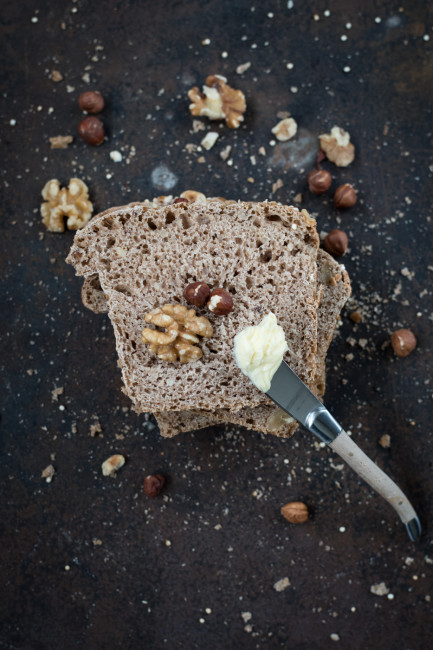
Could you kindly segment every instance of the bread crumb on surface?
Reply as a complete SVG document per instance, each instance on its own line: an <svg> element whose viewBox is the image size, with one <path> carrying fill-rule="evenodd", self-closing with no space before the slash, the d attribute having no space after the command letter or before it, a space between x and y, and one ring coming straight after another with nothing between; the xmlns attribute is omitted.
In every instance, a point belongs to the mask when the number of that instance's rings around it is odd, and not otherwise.
<svg viewBox="0 0 433 650"><path fill-rule="evenodd" d="M278 592L280 592L286 589L291 584L289 578L285 577L281 579L274 583L273 588Z"/></svg>
<svg viewBox="0 0 433 650"><path fill-rule="evenodd" d="M387 595L389 594L389 590L384 582L380 582L382 583L375 584L370 587L370 592L374 594L374 595L381 596Z"/></svg>
<svg viewBox="0 0 433 650"><path fill-rule="evenodd" d="M47 483L50 483L55 473L55 469L52 464L50 464L43 470L41 474L41 478L45 478Z"/></svg>
<svg viewBox="0 0 433 650"><path fill-rule="evenodd" d="M110 457L105 461L101 464L102 474L105 476L114 476L119 469L125 464L125 457L119 454L115 454Z"/></svg>

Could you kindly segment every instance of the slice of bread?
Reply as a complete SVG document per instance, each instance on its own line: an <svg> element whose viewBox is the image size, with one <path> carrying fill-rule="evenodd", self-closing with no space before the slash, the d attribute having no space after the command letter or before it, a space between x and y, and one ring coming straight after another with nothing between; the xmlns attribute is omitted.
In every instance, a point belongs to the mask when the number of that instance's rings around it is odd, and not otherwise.
<svg viewBox="0 0 433 650"><path fill-rule="evenodd" d="M146 411L214 409L216 404L231 411L270 403L237 368L232 355L233 339L237 332L272 309L285 331L290 349L286 356L287 361L306 383L312 384L316 373L317 325L316 264L318 241L315 223L305 211L269 202L256 204L216 201L207 203L183 203L157 208L144 204L133 204L109 210L95 218L82 230L77 232L68 260L89 283L99 282L109 309L109 315L114 327L119 360L126 392L131 398L138 412ZM230 290L235 300L235 310L225 318L206 313L214 328L214 337L202 343L203 358L193 364L166 363L161 361L140 342L145 314L155 307L168 303L182 302L183 287L196 279ZM103 308L102 302L93 307L99 311Z"/></svg>
<svg viewBox="0 0 433 650"><path fill-rule="evenodd" d="M287 438L291 436L298 429L298 424L279 409L273 405L253 408L247 408L237 413L231 413L223 409L218 409L212 412L202 410L190 411L155 413L162 437L172 437L179 433L207 427L217 423L226 422L243 426L247 428ZM317 259L318 271L318 284L321 288L321 299L318 310L318 335L316 376L312 388L313 392L319 397L323 396L325 389L325 360L327 351L333 337L341 309L349 297L351 292L349 277L343 266L339 264L323 250L319 250Z"/></svg>

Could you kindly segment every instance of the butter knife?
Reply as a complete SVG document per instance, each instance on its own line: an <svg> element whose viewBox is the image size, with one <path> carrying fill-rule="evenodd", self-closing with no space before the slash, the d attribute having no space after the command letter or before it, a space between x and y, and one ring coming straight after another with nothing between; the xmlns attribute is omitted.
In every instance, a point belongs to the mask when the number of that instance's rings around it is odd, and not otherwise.
<svg viewBox="0 0 433 650"><path fill-rule="evenodd" d="M384 473L353 441L314 394L308 388L287 364L283 361L272 378L271 385L267 395L286 412L300 423L343 458L364 480L394 508L406 528L409 538L413 541L417 541L421 534L421 526L420 521L413 507L405 495L389 476Z"/></svg>

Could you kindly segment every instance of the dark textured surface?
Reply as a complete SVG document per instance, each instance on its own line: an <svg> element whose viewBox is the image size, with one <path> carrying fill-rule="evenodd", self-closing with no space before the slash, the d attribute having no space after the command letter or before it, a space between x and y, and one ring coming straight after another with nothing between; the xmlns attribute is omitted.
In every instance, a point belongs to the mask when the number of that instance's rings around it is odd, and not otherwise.
<svg viewBox="0 0 433 650"><path fill-rule="evenodd" d="M432 644L432 366L431 229L433 18L428 2L295 2L292 10L283 2L155 2L58 3L3 0L0 34L5 61L0 72L2 141L1 281L2 375L2 578L0 647L13 649L184 648L202 649L275 648L425 649ZM290 203L298 192L304 192L303 206L317 215L319 230L341 227L349 233L350 249L344 260L352 277L354 298L366 315L357 327L343 314L343 325L329 355L327 403L358 443L409 493L425 528L421 542L412 545L392 510L335 457L300 432L289 442L231 429L213 429L164 441L144 417L135 417L122 393L111 329L106 316L95 316L80 305L81 282L63 262L74 234L47 234L39 220L40 190L52 176L66 183L75 174L87 182L96 209L194 187L208 194L255 199L273 198ZM185 144L199 143L204 132L192 133L186 91L217 71L246 93L249 112L237 133L221 127L221 138L210 152L187 153ZM305 178L315 154L317 135L336 124L349 129L357 149L356 161L346 170L325 165L334 175L334 185L352 181L359 189L359 204L343 215L333 210L331 195L317 198L307 193ZM105 94L108 141L95 150L76 138L67 151L49 149L48 136L74 134L81 115L76 102L81 91L93 88ZM387 344L390 332L398 326L411 327L419 339L419 347L408 359L396 360ZM277 111L290 111L299 123L299 134L290 144L269 146ZM278 514L281 504L303 499L314 513L307 525L292 527ZM155 500L146 499L141 486L146 473L159 471L169 478L165 491ZM115 479L102 477L100 465L112 452L124 453L128 460ZM163 164L172 174L172 188L151 173ZM384 581L394 598L372 594L369 587ZM39 476L51 461L57 470L51 485ZM64 81L53 84L48 75L52 68L62 71ZM272 585L287 575L291 584L280 593ZM382 433L391 434L391 448L377 446ZM232 167L218 155L231 144ZM97 417L104 437L88 434ZM108 153L120 149L124 161L115 165ZM235 67L249 60L251 68L239 77ZM365 347L347 344L346 338L367 339ZM50 395L55 386L65 388L56 403ZM285 184L272 195L272 185L279 177ZM247 628L240 613L251 612Z"/></svg>

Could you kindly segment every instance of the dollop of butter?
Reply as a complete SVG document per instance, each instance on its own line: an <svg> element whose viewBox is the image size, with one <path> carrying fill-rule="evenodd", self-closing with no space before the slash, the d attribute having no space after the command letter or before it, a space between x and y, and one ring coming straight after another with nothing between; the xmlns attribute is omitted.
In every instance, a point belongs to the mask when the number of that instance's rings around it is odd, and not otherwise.
<svg viewBox="0 0 433 650"><path fill-rule="evenodd" d="M236 335L234 342L234 355L236 362L241 370L255 385L260 391L267 392L270 388L272 378L282 361L284 354L288 349L283 328L277 324L276 315L270 311L257 326L249 326Z"/></svg>

